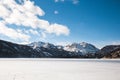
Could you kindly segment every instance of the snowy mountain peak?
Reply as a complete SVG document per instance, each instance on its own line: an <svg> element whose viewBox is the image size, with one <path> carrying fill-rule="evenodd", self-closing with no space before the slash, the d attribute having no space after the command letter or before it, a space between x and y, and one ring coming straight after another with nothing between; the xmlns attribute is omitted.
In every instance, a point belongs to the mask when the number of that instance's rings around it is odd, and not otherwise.
<svg viewBox="0 0 120 80"><path fill-rule="evenodd" d="M52 48L56 49L55 48L59 49L63 49L63 50L72 52L81 53L84 55L85 54L91 53L95 53L100 49L98 49L93 45L85 42L79 43L73 43L66 46L56 46L52 44L43 42L34 42L28 45L32 47L32 48L38 50L36 51L40 51L41 47L43 47L49 49L54 49Z"/></svg>
<svg viewBox="0 0 120 80"><path fill-rule="evenodd" d="M99 49L97 49L94 45L84 42L80 43L74 43L70 45L65 46L64 49L64 50L74 52L81 52L82 54L93 53L97 52Z"/></svg>
<svg viewBox="0 0 120 80"><path fill-rule="evenodd" d="M34 48L32 49L38 48L36 47L41 47L46 44L43 42L34 42L28 45Z"/></svg>
<svg viewBox="0 0 120 80"><path fill-rule="evenodd" d="M91 45L85 42L80 42L82 43L73 43L70 45L66 45L69 46L79 48L89 46L87 45Z"/></svg>
<svg viewBox="0 0 120 80"><path fill-rule="evenodd" d="M79 44L82 45L84 47L85 47L90 44L87 44L89 43L83 42Z"/></svg>
<svg viewBox="0 0 120 80"><path fill-rule="evenodd" d="M40 42L34 42L28 45L32 47L33 47L33 49L42 47L47 48L54 48L56 47L52 44L39 41Z"/></svg>

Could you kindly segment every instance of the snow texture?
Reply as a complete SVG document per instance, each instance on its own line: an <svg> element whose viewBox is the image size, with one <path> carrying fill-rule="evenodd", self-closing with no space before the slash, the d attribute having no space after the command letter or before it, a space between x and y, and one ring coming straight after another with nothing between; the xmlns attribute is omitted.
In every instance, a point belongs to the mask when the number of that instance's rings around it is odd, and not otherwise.
<svg viewBox="0 0 120 80"><path fill-rule="evenodd" d="M101 60L93 59L95 60L89 59L70 59L0 59L0 80L120 80L120 60Z"/></svg>

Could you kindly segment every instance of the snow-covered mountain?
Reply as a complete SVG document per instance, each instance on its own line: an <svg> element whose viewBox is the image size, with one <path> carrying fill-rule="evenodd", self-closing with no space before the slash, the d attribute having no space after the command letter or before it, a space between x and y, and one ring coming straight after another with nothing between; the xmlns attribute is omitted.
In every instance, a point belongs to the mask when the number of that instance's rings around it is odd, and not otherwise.
<svg viewBox="0 0 120 80"><path fill-rule="evenodd" d="M62 45L57 46L53 44L42 42L34 42L28 45L32 47L32 48L37 50L38 52L42 46L43 47L49 49L53 49L57 48L58 49L62 49L66 51L77 53L82 54L80 55L84 55L89 53L93 54L91 53L96 53L99 49L94 46L94 45L87 43L84 42L80 43L73 43L66 46L60 46Z"/></svg>
<svg viewBox="0 0 120 80"><path fill-rule="evenodd" d="M64 47L64 50L72 52L77 52L77 53L81 52L83 56L84 55L90 53L95 53L100 50L93 45L85 42L81 42L83 43L73 43Z"/></svg>
<svg viewBox="0 0 120 80"><path fill-rule="evenodd" d="M56 46L52 44L43 42L38 41L40 42L34 42L28 45L29 46L33 47L33 49L38 48L44 47L45 48L56 48Z"/></svg>
<svg viewBox="0 0 120 80"><path fill-rule="evenodd" d="M88 43L83 42L81 43L75 43L65 46L60 46L62 45L57 46L53 44L42 42L35 42L28 45L22 45L6 41L0 40L0 57L3 58L7 57L8 58L13 58L11 57L19 58L17 57L24 58L38 58L42 57L43 58L48 58L46 57L51 58L104 58L102 57L109 58L120 58L120 45L114 45L106 46L104 47L100 50L93 45Z"/></svg>

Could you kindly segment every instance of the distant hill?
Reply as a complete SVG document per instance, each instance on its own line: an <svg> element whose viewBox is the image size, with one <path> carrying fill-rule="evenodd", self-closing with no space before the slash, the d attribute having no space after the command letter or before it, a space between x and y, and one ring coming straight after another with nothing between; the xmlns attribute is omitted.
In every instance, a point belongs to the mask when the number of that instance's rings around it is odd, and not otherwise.
<svg viewBox="0 0 120 80"><path fill-rule="evenodd" d="M120 45L109 45L104 47L96 54L99 54L100 57L109 58L120 58Z"/></svg>

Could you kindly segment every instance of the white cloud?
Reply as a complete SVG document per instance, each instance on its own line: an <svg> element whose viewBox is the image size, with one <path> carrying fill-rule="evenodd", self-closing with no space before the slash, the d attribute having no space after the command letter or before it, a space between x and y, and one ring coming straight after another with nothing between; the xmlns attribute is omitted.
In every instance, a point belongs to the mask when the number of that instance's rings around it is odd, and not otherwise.
<svg viewBox="0 0 120 80"><path fill-rule="evenodd" d="M33 29L28 29L30 30L19 30L17 31L23 32L27 34L39 35L39 32L38 31Z"/></svg>
<svg viewBox="0 0 120 80"><path fill-rule="evenodd" d="M35 30L38 30L43 31L44 35L46 38L46 33L59 35L63 34L61 35L67 35L69 34L69 30L66 26L59 24L55 23L51 24L47 20L39 19L41 18L37 16L44 16L45 14L45 13L39 6L35 5L34 6L34 2L29 0L19 0L20 3L23 2L22 4L18 4L15 0L0 0L0 16L1 20L0 21L5 23L1 25L0 28L0 33L11 38L15 38L22 39L25 37L26 40L30 39L31 36L28 34L26 35L25 33L21 33L19 29L18 31L13 28L11 28L5 25L10 24L10 25L13 24L19 26L21 26L25 28L26 27L28 27L32 30L28 30L25 32L30 32L30 33L35 35L40 34ZM20 37L19 37L15 34L19 34ZM57 1L59 0L54 0ZM56 13L58 13L57 11ZM9 32L6 32L7 31Z"/></svg>
<svg viewBox="0 0 120 80"><path fill-rule="evenodd" d="M36 30L30 29L29 32L35 35L38 35L39 34Z"/></svg>
<svg viewBox="0 0 120 80"><path fill-rule="evenodd" d="M46 38L46 34L43 32L42 31L41 35L43 39Z"/></svg>
<svg viewBox="0 0 120 80"><path fill-rule="evenodd" d="M59 2L59 0L54 0L54 2Z"/></svg>
<svg viewBox="0 0 120 80"><path fill-rule="evenodd" d="M59 12L55 10L54 13L54 14L58 14Z"/></svg>
<svg viewBox="0 0 120 80"><path fill-rule="evenodd" d="M56 35L64 34L65 35L69 35L69 29L65 26L61 25L54 23L56 24L52 24L47 28L47 32L50 33L56 33Z"/></svg>
<svg viewBox="0 0 120 80"><path fill-rule="evenodd" d="M20 32L20 31L15 30L11 28L9 28L6 26L1 22L0 23L0 34L2 34L6 36L11 38L12 39L16 39L14 40L21 39L23 41L28 41L30 37L30 36ZM2 27L1 28L1 26L2 26Z"/></svg>
<svg viewBox="0 0 120 80"><path fill-rule="evenodd" d="M21 5L16 3L14 0L9 0L7 3L7 0L3 0L5 1L1 1L0 3L2 3L2 7L6 8L6 11L4 11L4 13L8 13L7 10L8 12L9 10L9 15L6 15L6 17L2 17L6 23L10 24L14 24L19 25L28 26L33 28L37 28L38 23L37 25L39 18L38 19L37 14L39 16L43 16L45 14L43 10L39 7L34 5L34 3L30 1L29 0L24 2L25 3ZM14 2L9 2L12 1ZM1 16L3 15L2 13Z"/></svg>
<svg viewBox="0 0 120 80"><path fill-rule="evenodd" d="M55 3L60 2L64 2L66 0L54 0Z"/></svg>
<svg viewBox="0 0 120 80"><path fill-rule="evenodd" d="M67 1L65 2L69 1L73 3L73 4L77 4L81 1L79 0L54 0L55 3L59 2L63 2Z"/></svg>
<svg viewBox="0 0 120 80"><path fill-rule="evenodd" d="M78 4L79 2L79 0L73 0L73 4Z"/></svg>

